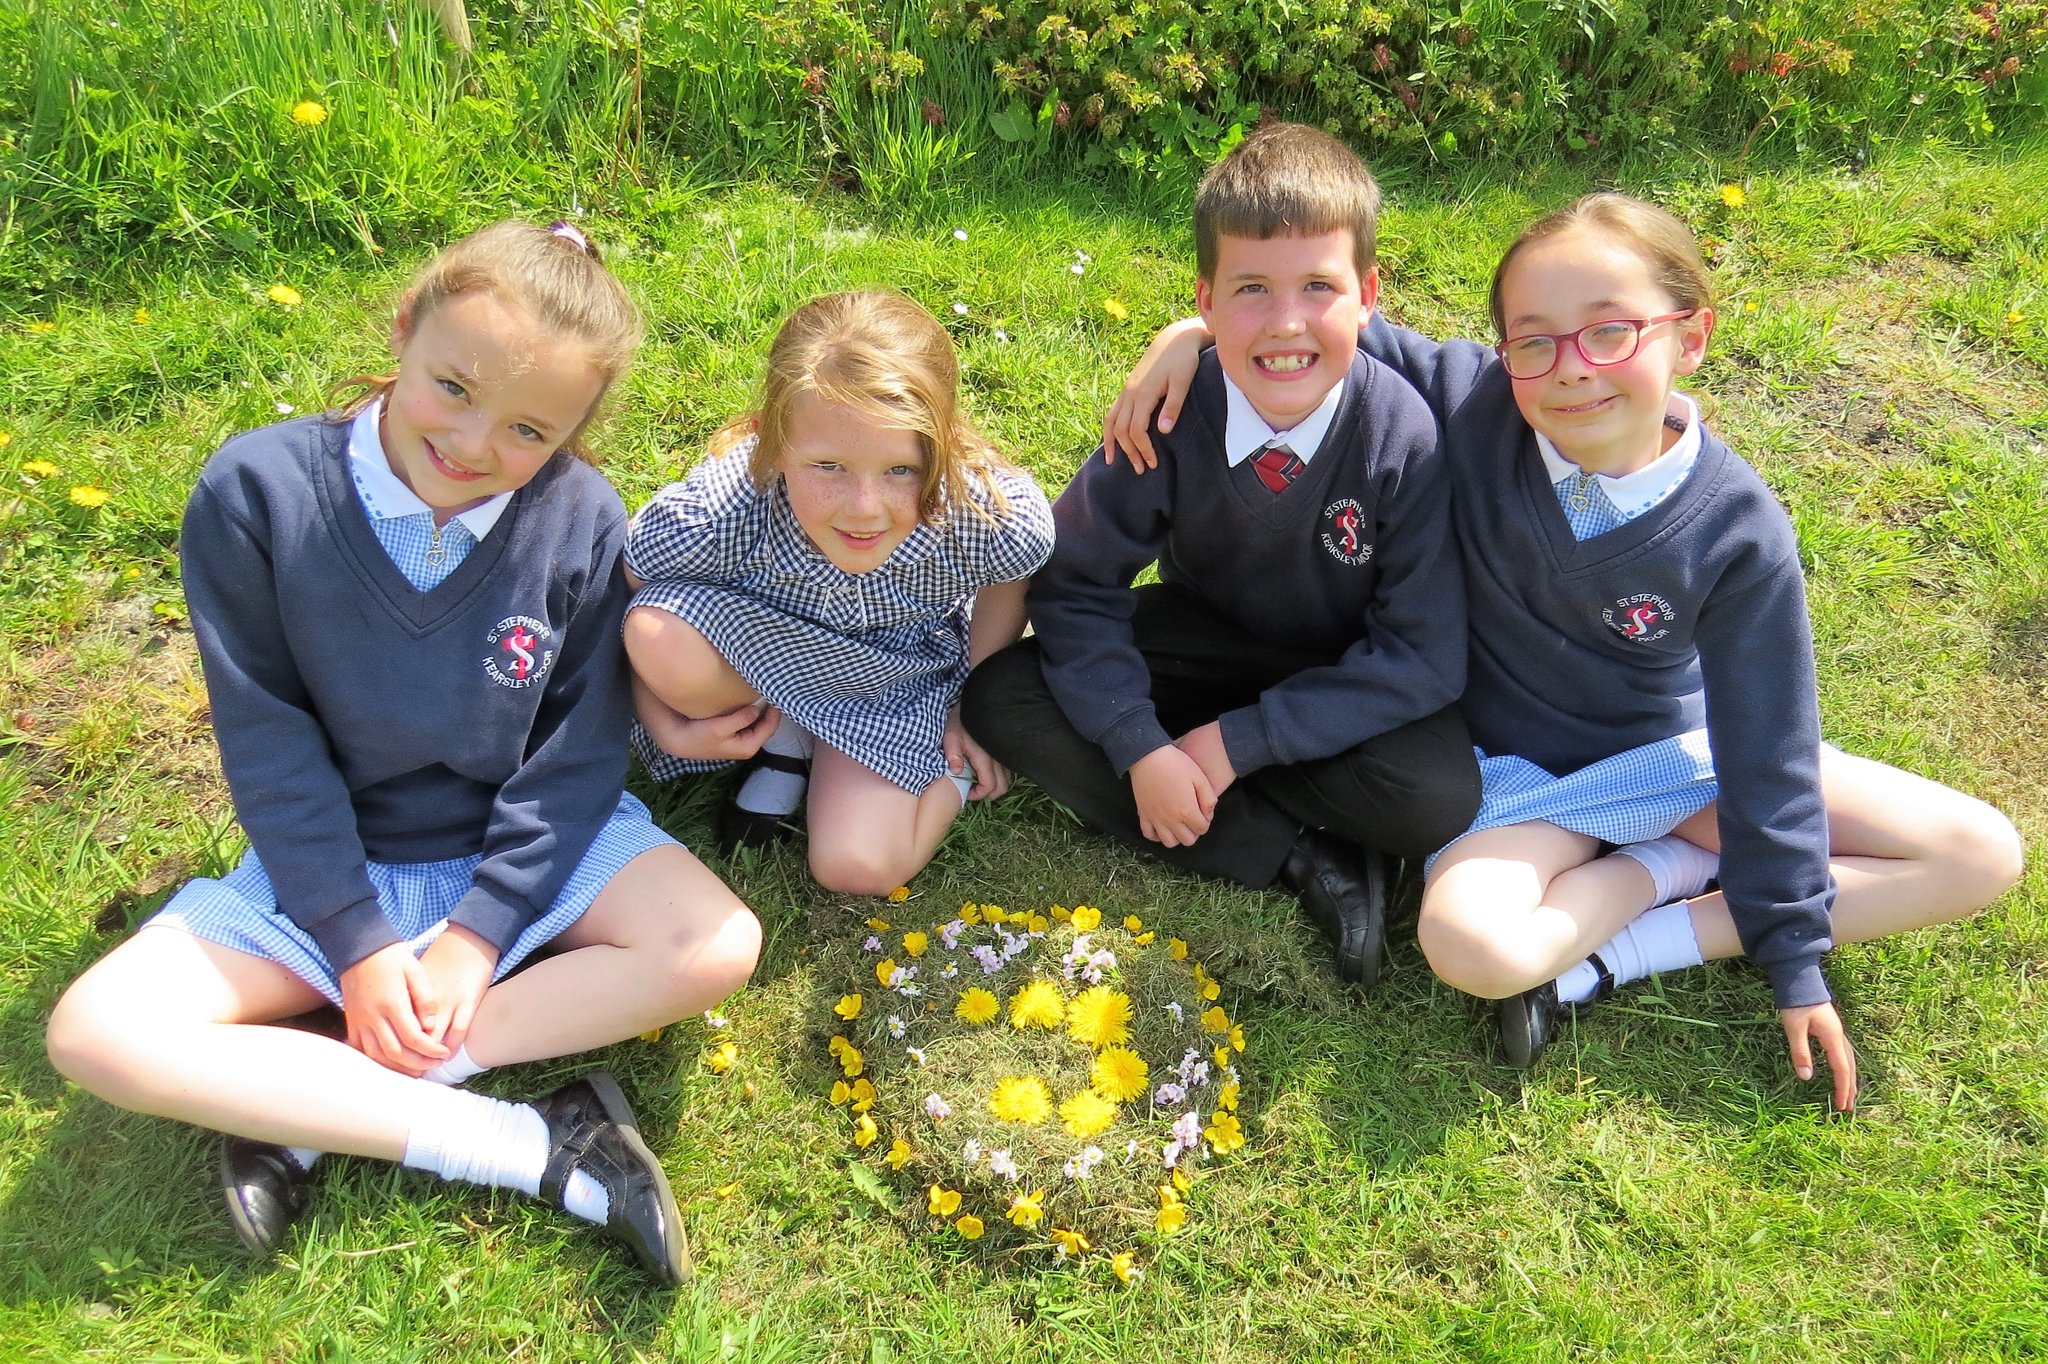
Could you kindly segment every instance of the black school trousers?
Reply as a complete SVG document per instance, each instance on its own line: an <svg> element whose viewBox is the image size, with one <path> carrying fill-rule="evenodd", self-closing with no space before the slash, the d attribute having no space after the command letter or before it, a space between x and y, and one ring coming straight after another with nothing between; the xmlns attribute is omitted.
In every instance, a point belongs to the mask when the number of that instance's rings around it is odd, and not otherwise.
<svg viewBox="0 0 2048 1364"><path fill-rule="evenodd" d="M1169 848L1143 837L1129 780L1115 771L1102 749L1073 729L1045 681L1037 639L1029 637L983 661L970 678L962 699L963 720L969 732L998 761L1034 782L1087 823L1178 867L1259 888L1270 886L1303 828L1316 827L1364 848L1403 858L1424 858L1465 832L1480 805L1480 778L1467 726L1455 704L1325 759L1269 766L1235 781L1217 804L1209 831L1189 847ZM1151 672L1151 698L1162 727L1176 737L1256 700L1265 689L1303 670L1332 664L1336 656L1258 640L1187 589L1163 583L1134 588L1133 640Z"/></svg>

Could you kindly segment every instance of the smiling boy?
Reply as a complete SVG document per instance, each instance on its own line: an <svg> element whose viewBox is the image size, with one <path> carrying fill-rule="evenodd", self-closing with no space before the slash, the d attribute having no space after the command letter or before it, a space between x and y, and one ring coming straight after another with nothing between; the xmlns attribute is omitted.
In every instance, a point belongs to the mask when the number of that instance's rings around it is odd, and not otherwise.
<svg viewBox="0 0 2048 1364"><path fill-rule="evenodd" d="M1356 335L1378 295L1373 242L1380 191L1359 159L1335 138L1303 125L1267 124L1207 172L1196 195L1197 303L1214 336L1175 430L1152 435L1169 455L1144 476L1126 462L1087 461L1055 504L1057 547L1028 594L1035 635L984 663L970 680L963 711L968 728L993 755L1096 825L1179 866L1254 886L1285 885L1334 943L1339 977L1371 985L1380 969L1387 879L1382 854L1420 858L1464 830L1478 804L1477 764L1455 700L1464 686L1465 609L1436 426L1423 400L1389 370L1356 352ZM1156 559L1160 582L1132 588L1134 577Z"/></svg>

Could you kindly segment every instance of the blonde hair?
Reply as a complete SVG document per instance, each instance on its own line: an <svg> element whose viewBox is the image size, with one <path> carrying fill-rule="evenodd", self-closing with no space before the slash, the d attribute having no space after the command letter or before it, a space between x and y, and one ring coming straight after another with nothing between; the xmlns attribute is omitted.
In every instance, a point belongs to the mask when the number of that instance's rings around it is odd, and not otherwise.
<svg viewBox="0 0 2048 1364"><path fill-rule="evenodd" d="M478 290L525 314L545 333L578 341L603 379L599 400L561 447L587 462L594 462L582 436L607 390L628 368L645 332L640 312L616 277L602 264L597 250L577 227L562 222L547 228L507 219L484 227L441 251L413 277L397 309L396 330L409 334L444 303ZM389 392L398 375L394 372L350 379L336 386L337 396L358 389L339 413L346 420Z"/></svg>
<svg viewBox="0 0 2048 1364"><path fill-rule="evenodd" d="M1535 242L1576 230L1601 232L1635 252L1649 265L1654 282L1663 289L1680 309L1697 309L1712 306L1712 288L1696 237L1682 221L1664 208L1619 192L1605 191L1586 195L1530 224L1503 256L1492 278L1489 306L1497 336L1506 337L1503 281L1517 255Z"/></svg>
<svg viewBox="0 0 2048 1364"><path fill-rule="evenodd" d="M750 434L758 438L749 463L753 480L764 489L774 478L787 444L796 397L806 392L848 408L879 427L914 432L926 459L918 506L922 521L937 522L949 505L961 501L983 510L967 492L968 482L980 486L998 514L1007 506L993 475L1008 465L958 408L959 364L950 336L932 314L903 294L881 291L852 291L820 296L795 309L771 342L756 411L731 421L711 438L712 454L725 454Z"/></svg>
<svg viewBox="0 0 2048 1364"><path fill-rule="evenodd" d="M1221 235L1266 239L1281 235L1314 236L1343 229L1352 233L1354 263L1361 280L1372 270L1376 255L1376 224L1382 193L1362 160L1347 145L1322 130L1302 124L1275 122L1261 125L1205 173L1197 189L1194 206L1197 269L1200 278L1213 283Z"/></svg>

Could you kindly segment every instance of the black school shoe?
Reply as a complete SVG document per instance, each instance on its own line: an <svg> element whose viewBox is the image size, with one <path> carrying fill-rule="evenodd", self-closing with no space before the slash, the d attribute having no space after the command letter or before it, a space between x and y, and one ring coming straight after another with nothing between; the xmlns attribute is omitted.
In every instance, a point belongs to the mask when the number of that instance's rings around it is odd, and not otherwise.
<svg viewBox="0 0 2048 1364"><path fill-rule="evenodd" d="M1559 1000L1555 980L1498 1001L1496 1007L1503 1057L1508 1065L1521 1070L1531 1067L1568 1020L1573 1020L1614 992L1613 974L1596 953L1588 956L1599 976L1593 997L1580 1003L1566 1004Z"/></svg>
<svg viewBox="0 0 2048 1364"><path fill-rule="evenodd" d="M1341 980L1356 982L1370 990L1376 983L1383 957L1388 883L1385 859L1378 854L1343 842L1321 830L1305 828L1285 858L1279 873L1280 884L1297 895L1304 909L1334 946L1336 973Z"/></svg>
<svg viewBox="0 0 2048 1364"><path fill-rule="evenodd" d="M739 794L751 774L758 768L766 768L808 780L810 760L795 756L759 751L741 765L738 778L723 802L716 821L715 842L722 853L729 856L740 848L765 849L791 833L791 824L802 804L804 793L800 791L797 805L785 813L767 813L746 809L738 804Z"/></svg>
<svg viewBox="0 0 2048 1364"><path fill-rule="evenodd" d="M616 1081L605 1070L592 1071L531 1102L548 1124L550 1153L540 1186L541 1196L560 1208L565 1184L571 1174L579 1169L603 1186L609 1202L606 1230L630 1249L648 1273L669 1286L679 1286L690 1273L690 1257L677 1206L662 1167L641 1138L637 1122Z"/></svg>
<svg viewBox="0 0 2048 1364"><path fill-rule="evenodd" d="M254 1255L267 1258L278 1253L293 1222L302 1214L310 1198L312 1178L282 1146L231 1136L224 1138L219 1158L219 1171L230 1221L241 1244Z"/></svg>

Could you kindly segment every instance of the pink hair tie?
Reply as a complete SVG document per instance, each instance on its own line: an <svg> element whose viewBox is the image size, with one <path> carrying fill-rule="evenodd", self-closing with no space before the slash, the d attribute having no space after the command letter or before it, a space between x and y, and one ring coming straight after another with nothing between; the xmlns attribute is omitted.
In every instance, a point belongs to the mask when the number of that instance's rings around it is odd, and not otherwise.
<svg viewBox="0 0 2048 1364"><path fill-rule="evenodd" d="M566 220L559 220L549 225L548 232L568 240L593 260L600 260L597 249L580 229Z"/></svg>

